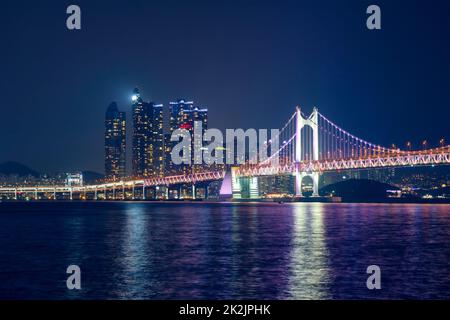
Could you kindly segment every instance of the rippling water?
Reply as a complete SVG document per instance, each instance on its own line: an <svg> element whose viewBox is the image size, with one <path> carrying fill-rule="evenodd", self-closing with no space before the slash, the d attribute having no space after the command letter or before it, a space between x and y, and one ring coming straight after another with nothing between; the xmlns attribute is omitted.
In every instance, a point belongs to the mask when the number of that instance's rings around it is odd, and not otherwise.
<svg viewBox="0 0 450 320"><path fill-rule="evenodd" d="M0 203L0 298L7 299L314 299L363 299L367 298L422 299L450 299L450 205L372 204L322 204L308 203L286 204L242 204L94 202L90 203L75 202L71 203ZM79 265L81 269L82 290L69 291L66 287L66 267L72 264ZM381 269L381 290L368 290L366 286L366 267L377 264Z"/></svg>

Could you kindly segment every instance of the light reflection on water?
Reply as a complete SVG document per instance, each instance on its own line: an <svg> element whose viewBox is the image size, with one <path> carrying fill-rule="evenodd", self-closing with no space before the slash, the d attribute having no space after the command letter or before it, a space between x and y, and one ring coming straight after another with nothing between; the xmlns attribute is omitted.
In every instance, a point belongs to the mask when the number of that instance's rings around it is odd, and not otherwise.
<svg viewBox="0 0 450 320"><path fill-rule="evenodd" d="M281 204L129 203L3 203L0 210L0 299L62 299L66 298L87 299L348 299L387 298L450 299L450 274L449 270L450 244L450 205L329 204L311 203ZM82 271L82 291L68 291L65 286L66 269L69 264L78 264ZM369 291L366 287L366 267L373 264L380 265L382 272L382 291Z"/></svg>
<svg viewBox="0 0 450 320"><path fill-rule="evenodd" d="M297 299L302 299L306 298L315 299L328 299L329 295L327 291L328 274L327 251L325 243L324 235L323 214L324 216L323 204L319 203L306 206L299 204L293 204L294 223L293 234L293 241L289 267L291 270L288 293L290 298Z"/></svg>

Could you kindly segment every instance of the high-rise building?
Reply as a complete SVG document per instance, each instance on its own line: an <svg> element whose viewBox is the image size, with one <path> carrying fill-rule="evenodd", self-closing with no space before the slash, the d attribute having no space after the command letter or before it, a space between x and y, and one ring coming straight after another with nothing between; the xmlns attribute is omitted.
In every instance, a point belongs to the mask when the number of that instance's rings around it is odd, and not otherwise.
<svg viewBox="0 0 450 320"><path fill-rule="evenodd" d="M117 104L114 102L108 106L105 116L105 174L106 178L114 180L122 178L125 176L126 155L126 113L118 110Z"/></svg>
<svg viewBox="0 0 450 320"><path fill-rule="evenodd" d="M165 175L173 175L177 173L177 171L174 165L171 160L171 153L173 144L170 140L171 136L172 135L168 133L164 134L164 171Z"/></svg>
<svg viewBox="0 0 450 320"><path fill-rule="evenodd" d="M158 177L164 177L164 149L163 110L163 104L150 103L151 115L152 115L151 124L151 128L152 134L150 139L150 143L152 151L152 171L151 175Z"/></svg>
<svg viewBox="0 0 450 320"><path fill-rule="evenodd" d="M133 102L132 108L133 116L133 158L132 162L133 172L133 176L138 177L161 177L164 173L164 144L163 121L163 105L150 102L146 102L141 98L138 88L134 89L132 98Z"/></svg>
<svg viewBox="0 0 450 320"><path fill-rule="evenodd" d="M170 171L170 173L188 174L194 172L202 170L203 165L194 165L194 139L202 140L202 136L208 125L207 117L208 111L206 108L202 108L194 107L194 102L183 99L179 99L175 102L170 102L170 135L177 129L185 129L189 131L192 141L190 148L191 158L191 165L182 164L176 166L170 161L170 151L166 155L169 159L166 159L166 171ZM202 123L202 131L201 136L194 136L194 122L198 121ZM172 149L176 142L170 142L170 136L166 140L166 149Z"/></svg>
<svg viewBox="0 0 450 320"><path fill-rule="evenodd" d="M193 101L187 101L184 99L179 99L175 102L169 102L169 111L170 115L169 124L169 133L170 135L168 140L166 140L166 147L171 151L177 142L173 142L170 138L175 130L183 128L188 129L190 124L188 119L190 112L193 108ZM169 158L165 160L166 166L166 172L172 174L186 174L190 171L189 168L191 167L185 164L175 165L171 160L171 156L170 152L165 156Z"/></svg>
<svg viewBox="0 0 450 320"><path fill-rule="evenodd" d="M149 137L151 136L150 121L151 116L148 104L142 100L138 89L136 88L133 92L132 100L133 102L132 106L133 124L132 151L132 175L135 177L147 176L150 163L150 158L149 156L150 152Z"/></svg>
<svg viewBox="0 0 450 320"><path fill-rule="evenodd" d="M200 141L202 142L203 136L208 126L208 111L206 108L202 108L194 107L191 111L187 112L188 116L187 117L189 125L187 126L192 138L191 149L192 167L191 165L192 172L200 172L207 167L205 164L205 159L203 156L203 162L200 164L194 164L195 158L194 149L194 141ZM194 125L195 121L201 123L202 127L202 132L194 132Z"/></svg>
<svg viewBox="0 0 450 320"><path fill-rule="evenodd" d="M169 131L171 135L174 130L181 128L187 121L188 114L193 108L193 101L187 101L184 99L179 99L175 102L170 102L169 106L170 110Z"/></svg>

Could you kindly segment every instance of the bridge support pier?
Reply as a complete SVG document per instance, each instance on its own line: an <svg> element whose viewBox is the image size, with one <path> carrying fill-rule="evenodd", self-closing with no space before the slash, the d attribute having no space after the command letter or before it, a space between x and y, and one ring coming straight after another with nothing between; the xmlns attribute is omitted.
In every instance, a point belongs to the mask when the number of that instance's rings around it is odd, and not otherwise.
<svg viewBox="0 0 450 320"><path fill-rule="evenodd" d="M303 197L302 190L302 181L303 177L301 173L297 170L295 174L295 193L296 197Z"/></svg>
<svg viewBox="0 0 450 320"><path fill-rule="evenodd" d="M204 194L205 200L208 199L209 189L208 191L209 187L209 184L205 183L207 184L203 184L203 189L205 190Z"/></svg>
<svg viewBox="0 0 450 320"><path fill-rule="evenodd" d="M302 181L305 176L310 176L313 181L313 197L319 197L319 172L313 172L309 173L305 172L301 172L300 167L300 163L304 160L308 160L319 161L319 142L318 109L314 108L313 112L309 118L304 118L299 107L297 107L296 114L295 160L297 164L296 168L295 177L295 189L296 197L302 197ZM308 158L305 159L305 157L302 151L302 147L301 143L302 139L302 130L305 126L309 126L312 130L313 135L312 144L312 155Z"/></svg>
<svg viewBox="0 0 450 320"><path fill-rule="evenodd" d="M319 197L319 172L315 172L312 174L313 184L313 192L312 197Z"/></svg>
<svg viewBox="0 0 450 320"><path fill-rule="evenodd" d="M305 172L301 172L297 170L295 174L295 189L296 197L303 197L302 188L302 182L304 177L309 176L313 181L313 190L312 197L320 197L319 192L319 183L320 173L318 172L307 173Z"/></svg>

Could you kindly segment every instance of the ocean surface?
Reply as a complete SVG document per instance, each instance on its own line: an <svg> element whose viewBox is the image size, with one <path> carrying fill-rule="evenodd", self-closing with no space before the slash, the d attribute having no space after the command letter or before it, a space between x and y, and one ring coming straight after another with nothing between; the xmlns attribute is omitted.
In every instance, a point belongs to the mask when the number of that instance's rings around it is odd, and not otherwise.
<svg viewBox="0 0 450 320"><path fill-rule="evenodd" d="M4 203L0 204L0 299L450 299L450 205L382 204L330 204L312 203L278 204L99 202ZM69 275L65 272L69 265L78 265L81 270L81 290L69 290L65 284ZM367 290L367 267L371 265L378 265L381 271L381 290Z"/></svg>

